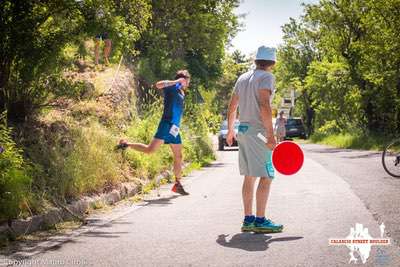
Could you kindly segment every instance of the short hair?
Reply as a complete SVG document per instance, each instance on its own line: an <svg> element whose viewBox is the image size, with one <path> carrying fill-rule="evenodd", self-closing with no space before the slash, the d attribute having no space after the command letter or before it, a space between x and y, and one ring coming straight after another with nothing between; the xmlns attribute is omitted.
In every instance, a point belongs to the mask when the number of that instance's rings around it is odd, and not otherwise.
<svg viewBox="0 0 400 267"><path fill-rule="evenodd" d="M265 68L275 65L275 61L271 60L255 60L255 63L257 67L261 68Z"/></svg>
<svg viewBox="0 0 400 267"><path fill-rule="evenodd" d="M187 79L191 79L189 78L191 77L189 72L187 71L189 70L179 70L176 72L175 79L183 78Z"/></svg>

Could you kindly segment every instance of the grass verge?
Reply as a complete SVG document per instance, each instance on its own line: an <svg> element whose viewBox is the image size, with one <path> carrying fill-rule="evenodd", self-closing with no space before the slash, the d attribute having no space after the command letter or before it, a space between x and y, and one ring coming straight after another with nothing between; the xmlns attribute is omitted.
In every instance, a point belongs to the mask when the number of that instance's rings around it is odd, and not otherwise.
<svg viewBox="0 0 400 267"><path fill-rule="evenodd" d="M311 136L310 141L313 143L323 144L339 148L354 149L371 150L375 150L380 151L384 149L387 144L391 142L395 138L390 136L372 134L356 133L350 133L328 134L321 134L317 133Z"/></svg>

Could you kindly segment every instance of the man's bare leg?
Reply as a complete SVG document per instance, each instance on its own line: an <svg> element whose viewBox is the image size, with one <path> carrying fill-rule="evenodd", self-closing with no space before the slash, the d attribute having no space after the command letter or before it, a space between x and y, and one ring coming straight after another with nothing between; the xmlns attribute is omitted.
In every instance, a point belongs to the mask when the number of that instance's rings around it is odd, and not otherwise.
<svg viewBox="0 0 400 267"><path fill-rule="evenodd" d="M181 183L180 182L182 175L182 166L183 162L182 149L182 145L180 144L170 144L171 149L173 153L174 159L174 164L173 168L175 177L175 183L172 189L171 190L176 193L178 193L182 195L190 195L184 189Z"/></svg>
<svg viewBox="0 0 400 267"><path fill-rule="evenodd" d="M120 144L127 144L128 146L129 147L135 150L148 154L152 153L159 149L159 148L164 142L164 140L155 138L153 138L149 145L144 144L140 143L129 143L124 140L120 140Z"/></svg>
<svg viewBox="0 0 400 267"><path fill-rule="evenodd" d="M103 54L104 60L106 65L109 65L109 56L111 52L111 49L112 43L110 39L105 39L107 40L104 40L105 45L104 46L104 50Z"/></svg>
<svg viewBox="0 0 400 267"><path fill-rule="evenodd" d="M270 187L272 180L272 179L265 177L261 177L257 188L256 197L256 217L265 217L266 207L270 191Z"/></svg>
<svg viewBox="0 0 400 267"><path fill-rule="evenodd" d="M95 56L95 64L98 65L99 63L99 52L100 40L96 38L95 41L95 46L94 50Z"/></svg>
<svg viewBox="0 0 400 267"><path fill-rule="evenodd" d="M245 216L249 216L253 214L252 212L252 208L254 191L254 186L256 178L256 177L249 176L245 176L244 179L242 189L242 194L244 209Z"/></svg>
<svg viewBox="0 0 400 267"><path fill-rule="evenodd" d="M260 179L257 190L256 197L256 216L255 223L254 232L258 233L262 233L281 232L283 229L283 225L272 222L271 220L266 218L265 214L266 210L267 202L269 195L272 179L265 177L260 177Z"/></svg>
<svg viewBox="0 0 400 267"><path fill-rule="evenodd" d="M182 167L183 161L182 148L182 144L170 144L171 149L173 153L174 162L173 169L176 181L179 182L182 176Z"/></svg>

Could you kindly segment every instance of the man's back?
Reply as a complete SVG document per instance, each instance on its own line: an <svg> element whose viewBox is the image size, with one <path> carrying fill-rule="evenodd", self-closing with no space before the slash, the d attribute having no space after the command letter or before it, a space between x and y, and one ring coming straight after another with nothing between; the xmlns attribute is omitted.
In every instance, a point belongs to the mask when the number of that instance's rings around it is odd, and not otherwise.
<svg viewBox="0 0 400 267"><path fill-rule="evenodd" d="M183 107L184 95L180 90L181 85L177 84L165 88L163 89L164 97L164 108L162 118L162 120L170 122L179 127L180 125L181 118L183 113Z"/></svg>
<svg viewBox="0 0 400 267"><path fill-rule="evenodd" d="M240 121L245 122L257 127L263 127L260 114L259 95L259 90L264 89L271 90L271 95L270 99L272 103L272 101L275 89L274 82L275 82L275 78L273 74L269 72L263 70L256 69L247 72L241 75L236 82L234 92L238 95L239 99L239 105Z"/></svg>

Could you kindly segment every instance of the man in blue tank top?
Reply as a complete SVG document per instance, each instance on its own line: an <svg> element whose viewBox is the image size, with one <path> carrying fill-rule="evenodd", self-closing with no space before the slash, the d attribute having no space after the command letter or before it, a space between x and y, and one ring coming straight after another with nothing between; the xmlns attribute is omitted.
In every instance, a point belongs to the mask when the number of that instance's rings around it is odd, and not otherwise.
<svg viewBox="0 0 400 267"><path fill-rule="evenodd" d="M158 89L163 90L164 100L164 105L163 114L156 133L152 141L148 145L139 143L129 143L125 140L121 140L117 147L123 149L129 147L144 153L152 153L158 150L162 144L169 144L174 156L174 173L176 181L171 191L184 195L188 195L180 182L182 174L182 164L183 160L182 151L182 140L179 132L180 124L183 112L184 104L185 91L188 87L190 82L190 73L186 70L180 70L176 73L175 80L165 80L157 82L155 86Z"/></svg>

